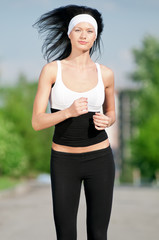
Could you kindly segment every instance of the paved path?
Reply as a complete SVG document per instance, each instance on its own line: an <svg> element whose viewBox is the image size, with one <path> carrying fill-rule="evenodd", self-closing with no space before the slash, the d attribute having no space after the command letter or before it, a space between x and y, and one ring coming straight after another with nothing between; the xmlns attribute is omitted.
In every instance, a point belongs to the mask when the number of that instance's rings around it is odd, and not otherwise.
<svg viewBox="0 0 159 240"><path fill-rule="evenodd" d="M52 207L51 190L50 185L44 185L40 186L36 185L25 193L16 195L12 197L6 197L0 198L0 239L7 240L56 240L55 230L52 213ZM113 205L108 234L108 240L158 240L159 232L159 189L152 188L114 187ZM82 187L80 202L78 213L77 226L78 240L86 240L85 210L86 211L84 192ZM68 220L69 222L69 215Z"/></svg>

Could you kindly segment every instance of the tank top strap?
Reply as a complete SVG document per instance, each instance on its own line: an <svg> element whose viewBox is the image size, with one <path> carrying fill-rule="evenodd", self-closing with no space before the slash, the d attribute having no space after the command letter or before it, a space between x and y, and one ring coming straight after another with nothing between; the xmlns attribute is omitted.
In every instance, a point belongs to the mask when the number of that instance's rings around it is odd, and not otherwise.
<svg viewBox="0 0 159 240"><path fill-rule="evenodd" d="M61 80L61 64L60 60L57 60L57 73L56 82L60 82Z"/></svg>
<svg viewBox="0 0 159 240"><path fill-rule="evenodd" d="M101 71L100 64L96 62L95 64L96 64L98 72L98 81L101 83L103 83Z"/></svg>

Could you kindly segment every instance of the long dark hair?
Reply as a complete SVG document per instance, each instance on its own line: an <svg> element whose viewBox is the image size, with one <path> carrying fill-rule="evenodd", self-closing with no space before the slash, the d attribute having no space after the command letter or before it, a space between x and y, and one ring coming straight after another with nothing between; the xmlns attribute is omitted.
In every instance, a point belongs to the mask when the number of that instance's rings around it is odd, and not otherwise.
<svg viewBox="0 0 159 240"><path fill-rule="evenodd" d="M68 25L71 19L75 16L79 14L89 14L95 18L97 22L98 26L98 32L97 37L91 49L90 50L90 56L98 49L100 54L101 52L100 44L101 38L101 34L103 30L103 26L104 28L102 17L98 10L88 7L84 6L72 5L68 5L66 6L60 7L46 13L41 16L32 26L37 28L39 33L40 34L45 37L44 42L42 46L42 50L44 57L48 62L51 60L57 60L57 59L61 60L69 56L71 52L71 43L69 38L68 37L67 33L68 29Z"/></svg>

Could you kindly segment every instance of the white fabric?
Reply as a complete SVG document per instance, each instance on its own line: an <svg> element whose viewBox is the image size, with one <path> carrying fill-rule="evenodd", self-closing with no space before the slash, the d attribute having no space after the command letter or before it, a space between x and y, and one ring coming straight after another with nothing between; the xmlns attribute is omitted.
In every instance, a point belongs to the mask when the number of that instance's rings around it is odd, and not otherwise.
<svg viewBox="0 0 159 240"><path fill-rule="evenodd" d="M91 24L94 28L95 30L96 36L97 38L97 23L95 19L95 17L94 19L91 15L87 14L79 14L72 18L68 26L68 33L67 31L68 37L70 33L74 27L76 25L81 22L87 22Z"/></svg>
<svg viewBox="0 0 159 240"><path fill-rule="evenodd" d="M81 97L87 97L88 99L88 111L91 112L101 111L105 98L105 90L100 68L100 65L97 63L95 63L97 68L98 82L96 86L90 90L89 91L81 92L76 92L66 87L62 80L61 63L58 59L57 63L58 65L58 69L55 83L53 87L51 88L50 97L50 107L54 109L64 110L65 109L69 107L74 101L75 100Z"/></svg>

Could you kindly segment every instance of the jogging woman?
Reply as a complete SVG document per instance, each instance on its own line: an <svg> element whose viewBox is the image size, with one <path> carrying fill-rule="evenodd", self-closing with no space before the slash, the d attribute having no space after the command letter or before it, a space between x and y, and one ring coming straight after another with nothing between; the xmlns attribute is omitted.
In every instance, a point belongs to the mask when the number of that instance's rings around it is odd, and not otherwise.
<svg viewBox="0 0 159 240"><path fill-rule="evenodd" d="M105 129L111 126L115 121L114 79L114 75L111 69L92 60L91 56L96 50L100 50L100 46L101 34L103 30L103 24L102 17L98 10L83 6L72 5L68 5L53 10L42 15L34 25L45 38L43 46L44 55L48 62L42 69L39 79L38 88L33 107L32 124L35 131L55 126L51 150L51 156L50 167L53 209L53 213L57 237L58 240L77 240L77 216L81 187L83 183L86 200L87 212L87 240L106 240L112 205L115 170L115 165L112 151L107 134ZM48 101L50 102L51 113L46 113Z"/></svg>

